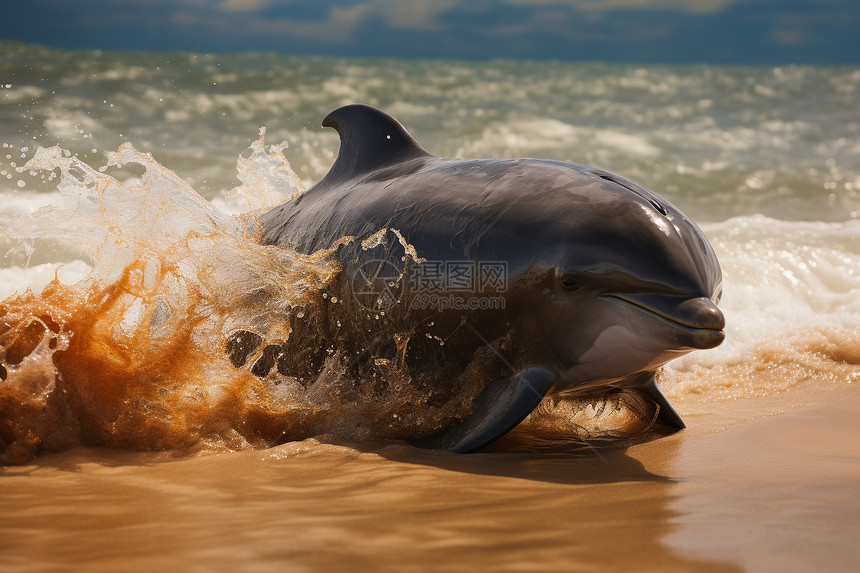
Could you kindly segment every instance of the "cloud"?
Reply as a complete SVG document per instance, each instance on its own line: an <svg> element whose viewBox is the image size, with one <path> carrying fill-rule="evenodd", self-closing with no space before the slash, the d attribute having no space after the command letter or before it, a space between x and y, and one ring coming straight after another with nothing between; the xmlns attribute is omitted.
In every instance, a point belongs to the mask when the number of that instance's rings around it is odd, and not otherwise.
<svg viewBox="0 0 860 573"><path fill-rule="evenodd" d="M458 0L370 0L348 8L333 8L331 12L332 16L354 24L358 22L372 18L382 21L394 28L419 30L442 31L445 27L437 20L440 15L462 3Z"/></svg>
<svg viewBox="0 0 860 573"><path fill-rule="evenodd" d="M436 0L432 2L404 2L400 0L375 0L374 6L390 25L400 28L413 29L438 30L444 28L437 21L437 16L458 4L457 0Z"/></svg>
<svg viewBox="0 0 860 573"><path fill-rule="evenodd" d="M366 4L362 4L347 8L332 8L331 12L331 16L333 20L347 26L353 25L365 19L371 12L371 7Z"/></svg>
<svg viewBox="0 0 860 573"><path fill-rule="evenodd" d="M217 5L217 13L229 12L240 18L231 22L231 28L242 35L283 36L342 44L352 39L354 28L379 27L379 23L392 30L417 30L429 32L443 33L447 27L438 21L439 16L460 4L460 0L437 0L430 2L423 0L341 0L337 2L327 2L319 0L222 0ZM217 14L201 12L192 18L186 14L180 19L174 18L173 22L202 25L208 19L213 27L219 24Z"/></svg>
<svg viewBox="0 0 860 573"><path fill-rule="evenodd" d="M506 3L513 5L529 5L534 6L556 4L566 5L577 10L588 13L597 13L624 10L666 10L696 14L712 14L722 11L731 5L739 2L742 0L505 0Z"/></svg>
<svg viewBox="0 0 860 573"><path fill-rule="evenodd" d="M797 27L777 27L771 33L771 37L776 43L791 46L802 44L808 40L808 36L805 31Z"/></svg>
<svg viewBox="0 0 860 573"><path fill-rule="evenodd" d="M223 15L215 12L179 11L169 16L168 20L174 25L203 32L214 37L218 35L235 39L251 39L263 41L313 41L319 43L333 45L343 45L351 41L350 26L352 22L349 16L339 11L322 20L303 18L292 18L275 15L262 15L252 11L245 11L235 7L222 9L235 15L229 19L225 19ZM226 0L240 3L261 1L259 0Z"/></svg>
<svg viewBox="0 0 860 573"><path fill-rule="evenodd" d="M218 10L228 12L251 12L258 11L266 7L270 3L266 0L226 0L218 5Z"/></svg>
<svg viewBox="0 0 860 573"><path fill-rule="evenodd" d="M0 38L74 48L216 51L268 50L297 54L450 58L517 58L673 62L817 62L844 63L860 61L855 32L860 24L860 10L856 0L502 0L140 0L130 3L113 0L31 0L11 3L0 19Z"/></svg>

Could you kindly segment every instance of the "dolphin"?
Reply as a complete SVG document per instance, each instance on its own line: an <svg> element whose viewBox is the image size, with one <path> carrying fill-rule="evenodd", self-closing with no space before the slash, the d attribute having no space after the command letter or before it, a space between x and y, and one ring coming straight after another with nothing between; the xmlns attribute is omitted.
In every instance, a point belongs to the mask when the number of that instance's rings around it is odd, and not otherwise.
<svg viewBox="0 0 860 573"><path fill-rule="evenodd" d="M724 340L724 317L717 305L723 288L717 256L699 228L678 209L649 190L605 170L579 164L535 159L447 159L427 153L393 117L367 105L347 105L330 113L321 125L336 129L341 139L338 157L325 177L303 194L259 217L261 242L308 254L329 248L343 270L330 295L342 299L329 316L321 316L326 344L349 348L355 358L387 356L410 376L417 389L427 388L429 402L451 400L465 379L476 388L460 405L426 435L413 436L419 446L467 453L488 445L520 423L544 397L567 397L602 391L630 392L654 405L654 423L670 433L686 426L656 386L656 371L667 362L690 351L715 347ZM280 350L279 371L316 370L321 364L320 351Z"/></svg>

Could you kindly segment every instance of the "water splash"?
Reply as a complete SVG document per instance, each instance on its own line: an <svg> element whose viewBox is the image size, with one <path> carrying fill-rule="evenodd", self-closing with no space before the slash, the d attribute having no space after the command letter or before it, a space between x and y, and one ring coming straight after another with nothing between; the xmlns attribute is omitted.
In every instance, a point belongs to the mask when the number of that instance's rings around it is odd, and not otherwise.
<svg viewBox="0 0 860 573"><path fill-rule="evenodd" d="M83 280L68 286L55 277L38 295L29 289L0 302L0 447L5 461L23 460L38 448L53 450L80 443L138 448L217 447L235 448L270 443L282 436L285 427L301 432L301 419L312 407L291 395L297 389L286 379L276 387L230 364L223 346L234 331L255 331L268 340L286 340L291 334L291 318L309 304L307 294L319 292L338 269L320 257L303 257L287 249L262 246L255 241L255 209L233 218L206 201L175 174L126 143L98 171L59 148L40 148L22 169L59 171L60 202L41 208L30 217L4 221L4 237L76 242L90 253L94 268ZM302 191L277 145L267 151L261 136L243 161L267 165L250 184L263 191L257 196L248 195L249 181L232 195L249 198L250 206L262 209L286 197L275 197L273 181L290 196ZM141 173L123 182L105 172L131 166Z"/></svg>
<svg viewBox="0 0 860 573"><path fill-rule="evenodd" d="M57 173L59 195L29 216L3 217L3 238L78 244L89 253L93 269L81 280L66 285L58 275L38 292L27 288L0 303L0 462L22 462L41 450L59 450L80 444L139 449L218 451L263 447L316 435L351 441L425 436L452 422L480 391L492 353L449 380L441 367L434 374L410 372L401 358L411 333L391 330L378 348L353 349L351 356L322 334L347 318L342 302L326 291L341 269L328 257L338 246L355 240L344 236L331 247L310 255L259 243L258 215L304 190L282 153L285 144L266 147L262 136L238 159L240 186L228 193L221 209L203 199L175 173L124 143L98 171L59 147L40 148L21 169ZM435 401L425 379L433 378L454 389ZM409 246L396 230L380 229L408 251ZM394 356L385 352L390 341Z"/></svg>

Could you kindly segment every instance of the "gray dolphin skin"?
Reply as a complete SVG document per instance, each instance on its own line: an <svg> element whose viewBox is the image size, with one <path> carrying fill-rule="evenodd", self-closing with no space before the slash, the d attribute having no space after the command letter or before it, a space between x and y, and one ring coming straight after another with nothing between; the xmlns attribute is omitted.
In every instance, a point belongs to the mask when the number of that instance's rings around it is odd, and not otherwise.
<svg viewBox="0 0 860 573"><path fill-rule="evenodd" d="M431 405L453 400L462 384L474 385L474 391L443 420L427 435L410 436L417 445L465 453L486 446L519 424L545 396L565 398L600 392L629 392L653 405L653 424L670 433L685 425L656 387L656 371L667 362L690 351L715 347L724 340L724 318L717 306L723 287L719 262L702 232L688 217L654 193L612 173L585 165L534 159L449 159L437 157L422 149L395 119L367 105L349 105L331 112L321 125L337 129L341 142L339 154L329 173L307 192L261 216L262 242L308 254L340 244L331 256L343 267L329 294L342 301L315 318L315 347L331 346L355 356L361 375L376 376L381 366L400 368ZM317 372L324 358L322 351L305 347L282 351L283 372ZM390 358L362 363L361 356Z"/></svg>

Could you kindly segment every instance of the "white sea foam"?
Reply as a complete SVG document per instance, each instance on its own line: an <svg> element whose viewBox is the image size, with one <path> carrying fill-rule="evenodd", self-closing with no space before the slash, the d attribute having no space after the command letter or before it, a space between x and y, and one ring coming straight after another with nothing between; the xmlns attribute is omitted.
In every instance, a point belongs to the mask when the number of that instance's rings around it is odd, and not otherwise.
<svg viewBox="0 0 860 573"><path fill-rule="evenodd" d="M88 263L80 260L73 260L59 265L55 263L45 263L28 267L13 266L0 268L0 301L17 293L21 293L28 289L32 290L35 294L39 294L45 286L56 278L62 283L68 285L74 284L88 275L92 269Z"/></svg>
<svg viewBox="0 0 860 573"><path fill-rule="evenodd" d="M644 136L620 132L613 130L600 130L595 133L594 139L602 144L616 149L621 152L636 156L651 158L655 157L661 154L661 150L657 147L651 144Z"/></svg>
<svg viewBox="0 0 860 573"><path fill-rule="evenodd" d="M669 368L683 370L695 365L712 365L743 361L757 344L817 329L840 330L860 329L860 220L841 223L795 222L781 221L760 216L734 218L724 222L705 226L705 231L711 241L720 260L724 278L724 294L720 304L726 316L727 339L720 347L707 351L699 351L670 363Z"/></svg>
<svg viewBox="0 0 860 573"><path fill-rule="evenodd" d="M83 112L75 111L64 112L62 117L51 117L44 120L44 125L50 135L58 140L72 140L79 139L84 135L88 135L103 128L99 122Z"/></svg>
<svg viewBox="0 0 860 573"><path fill-rule="evenodd" d="M32 101L44 95L46 91L35 86L27 85L19 86L15 84L9 83L7 84L0 84L0 102L5 103L18 103Z"/></svg>
<svg viewBox="0 0 860 573"><path fill-rule="evenodd" d="M769 395L786 391L808 382L816 386L849 384L860 379L860 222L854 220L838 223L780 221L760 216L736 218L704 227L722 264L724 280L724 295L720 305L726 316L726 341L715 349L694 352L671 362L665 367L662 379L664 388L672 400L688 412L707 407L708 400Z"/></svg>
<svg viewBox="0 0 860 573"><path fill-rule="evenodd" d="M0 217L8 219L14 219L28 215L44 207L68 205L70 200L59 192L43 193L21 191L19 192L0 193Z"/></svg>

